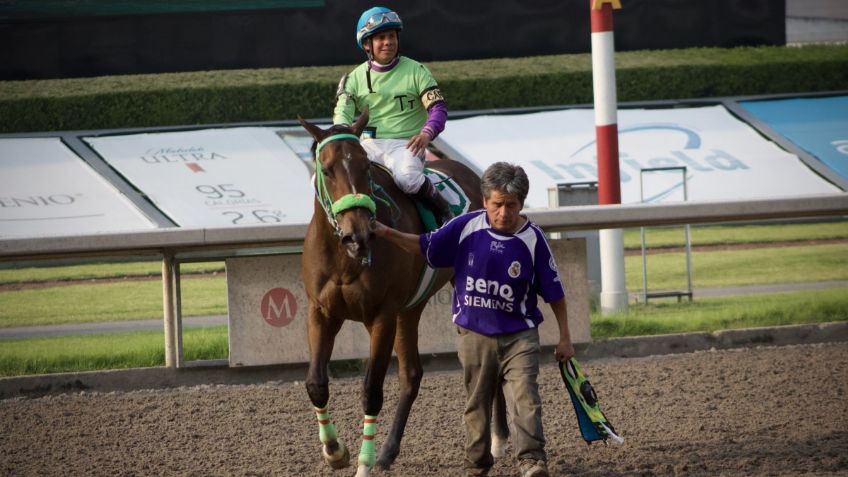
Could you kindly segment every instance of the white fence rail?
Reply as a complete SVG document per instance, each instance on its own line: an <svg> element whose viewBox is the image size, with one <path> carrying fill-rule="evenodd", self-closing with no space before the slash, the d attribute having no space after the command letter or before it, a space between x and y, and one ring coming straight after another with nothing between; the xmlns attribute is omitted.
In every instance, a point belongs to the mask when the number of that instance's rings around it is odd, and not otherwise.
<svg viewBox="0 0 848 477"><path fill-rule="evenodd" d="M527 215L544 230L550 232L665 225L746 221L765 219L813 217L848 215L848 193L840 193L777 199L728 201L696 201L666 204L632 204L597 206L581 206L526 210ZM143 254L168 255L197 251L222 251L266 247L301 246L306 230L305 225L268 225L232 228L161 229L149 231L46 237L25 237L0 239L0 261L10 261L66 257L109 256L126 256Z"/></svg>

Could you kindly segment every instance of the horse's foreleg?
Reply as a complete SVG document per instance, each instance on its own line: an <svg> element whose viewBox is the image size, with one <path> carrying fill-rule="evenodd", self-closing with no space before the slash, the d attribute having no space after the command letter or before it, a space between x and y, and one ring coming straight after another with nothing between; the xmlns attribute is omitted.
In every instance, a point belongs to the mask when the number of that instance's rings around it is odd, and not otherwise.
<svg viewBox="0 0 848 477"><path fill-rule="evenodd" d="M386 441L383 445L377 463L381 469L389 469L400 452L400 446L411 409L414 402L417 397L423 375L423 371L418 350L418 322L420 318L420 309L417 314L406 315L400 318L395 339L394 349L398 359L399 371L399 399L393 423Z"/></svg>
<svg viewBox="0 0 848 477"><path fill-rule="evenodd" d="M331 355L335 337L339 327L327 327L326 320L322 320L314 309L310 309L308 321L308 340L310 352L310 363L306 381L306 388L315 413L319 428L319 438L322 444L322 453L325 460L330 466L336 469L348 467L350 457L349 452L342 442L338 440L336 429L330 417L328 404L329 400L329 381L327 368Z"/></svg>
<svg viewBox="0 0 848 477"><path fill-rule="evenodd" d="M366 370L366 374L363 386L362 404L365 416L364 417L362 444L359 455L357 477L364 477L369 475L376 462L376 449L374 439L376 432L376 423L377 417L382 408L384 398L383 386L390 360L395 331L394 316L389 319L377 319L368 329L371 338L370 349L370 355Z"/></svg>

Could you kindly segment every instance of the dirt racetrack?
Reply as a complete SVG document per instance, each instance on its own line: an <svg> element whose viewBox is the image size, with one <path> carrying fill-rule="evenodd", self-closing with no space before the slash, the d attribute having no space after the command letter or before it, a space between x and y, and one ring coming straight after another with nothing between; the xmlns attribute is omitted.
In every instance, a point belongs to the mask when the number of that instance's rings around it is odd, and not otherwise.
<svg viewBox="0 0 848 477"><path fill-rule="evenodd" d="M541 378L551 475L603 476L660 475L699 476L848 475L848 343L840 343L703 352L633 359L594 360L583 364L598 392L603 410L627 441L622 445L585 444L579 436L576 420L554 364L545 364ZM101 393L86 392L0 401L0 475L216 475L353 476L355 468L332 472L320 458L317 430L302 381L243 386L201 386L165 390ZM458 372L434 372L426 374L407 430L401 454L392 470L373 475L424 477L463 475L461 414L464 397ZM332 379L331 409L342 439L357 453L362 420L359 402L360 378ZM395 401L396 379L387 379L385 407L378 428L378 447L384 440ZM491 476L517 475L511 456L498 461Z"/></svg>

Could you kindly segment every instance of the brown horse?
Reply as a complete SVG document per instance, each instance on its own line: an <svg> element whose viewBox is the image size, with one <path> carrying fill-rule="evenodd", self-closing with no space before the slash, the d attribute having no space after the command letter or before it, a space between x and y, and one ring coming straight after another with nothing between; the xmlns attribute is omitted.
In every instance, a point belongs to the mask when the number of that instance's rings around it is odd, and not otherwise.
<svg viewBox="0 0 848 477"><path fill-rule="evenodd" d="M372 225L375 219L406 232L421 234L424 230L413 201L397 188L389 172L371 163L357 140L369 120L366 111L351 127L335 126L324 130L304 120L299 121L315 140L316 196L314 213L306 234L303 253L303 280L308 298L308 336L310 359L306 388L317 415L325 460L335 469L349 465L349 452L338 439L328 411L329 392L327 367L331 357L335 338L345 319L361 322L370 334L370 351L361 398L364 413L363 438L357 475L367 475L375 464L387 469L398 455L405 426L413 403L418 393L423 371L418 352L418 324L429 295L409 309L406 305L414 293L424 263L422 258L405 252L373 234ZM377 460L373 439L377 417L383 405L383 386L393 349L397 356L400 388L398 405L392 428ZM452 177L464 190L470 200L469 210L479 209L482 205L479 176L458 161L440 160L429 166ZM452 276L453 269L440 269L430 294L437 292Z"/></svg>

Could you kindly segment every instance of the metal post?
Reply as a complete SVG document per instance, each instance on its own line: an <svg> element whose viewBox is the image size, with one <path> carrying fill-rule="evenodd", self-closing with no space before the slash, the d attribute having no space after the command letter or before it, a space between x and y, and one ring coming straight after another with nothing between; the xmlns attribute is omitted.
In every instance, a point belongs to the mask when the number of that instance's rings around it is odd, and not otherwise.
<svg viewBox="0 0 848 477"><path fill-rule="evenodd" d="M173 324L175 333L174 336L174 355L176 368L182 368L184 363L183 344L182 310L181 305L181 290L180 267L179 261L175 260L173 265L174 281L174 307Z"/></svg>
<svg viewBox="0 0 848 477"><path fill-rule="evenodd" d="M174 317L175 313L174 300L174 255L167 253L163 257L162 275L163 289L163 310L165 349L165 365L168 369L177 367L175 336L175 322Z"/></svg>
<svg viewBox="0 0 848 477"><path fill-rule="evenodd" d="M649 293L648 288L647 259L647 253L645 227L640 227L641 244L643 291L642 295L644 303L648 303L649 298L654 297L663 297L676 296L679 303L682 296L688 296L690 303L693 299L692 278L691 245L689 224L684 224L684 233L687 274L687 292L672 291L668 292L657 292ZM684 202L688 201L688 191L687 166L672 166L669 167L644 168L640 170L640 202L645 203L644 188L644 182L643 178L645 173L649 173L673 171L679 171L682 175L683 197Z"/></svg>
<svg viewBox="0 0 848 477"><path fill-rule="evenodd" d="M693 298L692 265L690 231L690 225L685 223L684 228L687 268L687 286L689 302L692 302ZM683 180L684 202L688 201L688 183L686 169L683 170Z"/></svg>

